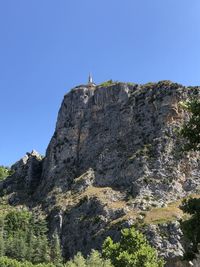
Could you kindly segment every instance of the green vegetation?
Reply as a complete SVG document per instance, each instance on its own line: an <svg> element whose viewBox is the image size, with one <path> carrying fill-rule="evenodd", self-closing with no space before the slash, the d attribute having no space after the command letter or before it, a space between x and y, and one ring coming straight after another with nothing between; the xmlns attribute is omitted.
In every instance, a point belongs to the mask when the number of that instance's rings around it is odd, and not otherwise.
<svg viewBox="0 0 200 267"><path fill-rule="evenodd" d="M52 261L56 266L60 266L61 265L63 261L61 248L60 241L57 231L53 236L51 241L50 244L50 249L51 247L50 251L51 251L50 257Z"/></svg>
<svg viewBox="0 0 200 267"><path fill-rule="evenodd" d="M7 177L12 174L12 170L11 172L10 168L4 166L0 166L0 181L5 179Z"/></svg>
<svg viewBox="0 0 200 267"><path fill-rule="evenodd" d="M143 85L142 84L142 88L149 89L147 90L156 89L154 88L159 89L165 89L165 88L167 89L173 87L173 88L177 88L182 85L180 85L169 80L161 80L163 81L155 82L150 82Z"/></svg>
<svg viewBox="0 0 200 267"><path fill-rule="evenodd" d="M198 198L191 198L187 200L184 200L181 206L181 209L186 213L191 215L191 216L188 220L182 221L181 226L183 232L185 237L189 242L191 245L187 250L185 254L185 258L189 260L190 260L194 259L199 252L199 248L198 244L200 243L200 223L199 225L200 219L200 199Z"/></svg>
<svg viewBox="0 0 200 267"><path fill-rule="evenodd" d="M105 87L113 84L117 82L115 80L114 82L111 78L111 80L106 81L100 84L99 86Z"/></svg>
<svg viewBox="0 0 200 267"><path fill-rule="evenodd" d="M135 86L136 84L132 82L127 82L127 85L130 86Z"/></svg>
<svg viewBox="0 0 200 267"><path fill-rule="evenodd" d="M26 261L24 262L20 262L14 259L11 259L7 257L0 257L0 266L3 267L56 267L52 264L40 264L34 265L30 262Z"/></svg>
<svg viewBox="0 0 200 267"><path fill-rule="evenodd" d="M109 80L108 80L104 82L103 81L100 85L99 83L99 86L104 87L105 87L116 84L121 84L119 83L123 84L125 82L116 81L118 80L114 81L111 79ZM132 82L127 82L125 83L129 86L135 86L136 84Z"/></svg>
<svg viewBox="0 0 200 267"><path fill-rule="evenodd" d="M199 248L200 238L200 198L191 198L183 201L180 207L184 212L190 215L190 218L186 220L181 222L181 227L183 231L185 237L189 242L190 246L187 247L185 255L185 258L190 260L194 259L199 252L200 252ZM184 151L189 151L191 150L196 151L200 151L200 102L198 98L193 98L188 101L179 103L181 106L191 114L189 121L185 123L185 124L181 130L181 135L185 140L186 142L183 148Z"/></svg>
<svg viewBox="0 0 200 267"><path fill-rule="evenodd" d="M52 262L56 264L62 262L59 244L57 235L54 237L51 246L47 236L47 230L48 232L47 224L45 220L39 218L33 214L27 211L15 211L17 210L8 212L5 216L0 218L0 256L6 256L12 259L24 262L25 261L29 261L35 264Z"/></svg>
<svg viewBox="0 0 200 267"><path fill-rule="evenodd" d="M154 82L149 82L141 86L144 88L149 89L153 89L155 87L156 83Z"/></svg>
<svg viewBox="0 0 200 267"><path fill-rule="evenodd" d="M68 262L63 266L65 267L111 267L113 266L110 261L111 260L107 260L103 259L101 255L98 251L92 250L90 256L85 259L80 252L74 257L74 259Z"/></svg>
<svg viewBox="0 0 200 267"><path fill-rule="evenodd" d="M43 263L37 264L35 265L28 261L20 262L14 259L11 259L7 257L0 257L0 266L3 267L113 267L113 266L109 260L105 260L102 258L100 253L94 250L93 250L90 255L85 259L80 252L74 258L74 259L69 261L65 264L60 264L46 263L48 264Z"/></svg>
<svg viewBox="0 0 200 267"><path fill-rule="evenodd" d="M200 149L200 100L196 98L195 98L185 102L180 102L180 104L182 107L183 108L191 113L191 116L188 122L186 122L181 131L181 134L184 139L185 137L186 143L184 147L184 150L188 151L190 150L199 151Z"/></svg>
<svg viewBox="0 0 200 267"><path fill-rule="evenodd" d="M9 211L4 217L0 217L0 267L30 267L34 266L39 267L113 267L125 266L146 267L162 267L164 263L162 259L158 259L156 250L150 246L142 234L135 230L134 228L122 230L122 236L119 243L114 243L109 236L105 241L103 247L103 257L98 251L92 250L90 255L85 259L80 252L71 260L64 264L63 261L59 237L57 233L52 236L51 240L48 239L47 234L48 230L46 221L27 211Z"/></svg>
<svg viewBox="0 0 200 267"><path fill-rule="evenodd" d="M131 163L139 157L153 158L154 156L154 149L151 144L144 144L144 146L138 149L132 156L128 158L129 162L131 162Z"/></svg>
<svg viewBox="0 0 200 267"><path fill-rule="evenodd" d="M157 251L151 247L144 236L133 228L128 229L121 230L121 238L120 242L114 243L112 239L109 237L106 239L103 245L103 257L110 259L114 266L117 267L125 266L128 267L160 267L164 266L164 261L158 258Z"/></svg>

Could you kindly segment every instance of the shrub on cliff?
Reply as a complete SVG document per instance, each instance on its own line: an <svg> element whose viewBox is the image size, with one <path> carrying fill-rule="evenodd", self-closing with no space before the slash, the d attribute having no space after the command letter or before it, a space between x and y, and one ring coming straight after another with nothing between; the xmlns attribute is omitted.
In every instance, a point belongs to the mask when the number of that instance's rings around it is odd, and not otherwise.
<svg viewBox="0 0 200 267"><path fill-rule="evenodd" d="M12 172L8 167L0 166L0 181L4 179L12 173Z"/></svg>
<svg viewBox="0 0 200 267"><path fill-rule="evenodd" d="M106 87L115 83L117 83L112 80L107 80L109 81L106 81L100 84L99 86Z"/></svg>

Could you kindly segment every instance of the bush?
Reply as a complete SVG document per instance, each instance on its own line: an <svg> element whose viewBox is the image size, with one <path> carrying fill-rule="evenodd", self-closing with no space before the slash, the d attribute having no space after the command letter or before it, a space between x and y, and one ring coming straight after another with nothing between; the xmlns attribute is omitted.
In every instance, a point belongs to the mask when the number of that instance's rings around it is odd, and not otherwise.
<svg viewBox="0 0 200 267"><path fill-rule="evenodd" d="M189 242L192 245L187 248L186 249L185 258L189 260L196 258L196 256L199 252L200 234L200 223L199 225L200 219L200 199L195 198L191 198L187 200L184 200L181 207L180 208L186 213L190 214L191 216L189 219L181 222L181 226L184 236Z"/></svg>
<svg viewBox="0 0 200 267"><path fill-rule="evenodd" d="M164 261L158 258L157 251L149 245L145 237L140 233L133 228L128 229L121 230L121 237L120 242L114 243L112 239L109 237L106 239L103 245L103 256L106 258L111 260L112 264L116 267L123 267L121 266L128 267L160 267L164 266Z"/></svg>
<svg viewBox="0 0 200 267"><path fill-rule="evenodd" d="M111 260L104 260L101 255L98 251L92 250L91 254L85 259L80 252L74 257L74 259L68 262L63 266L65 267L111 267L113 266L110 261Z"/></svg>
<svg viewBox="0 0 200 267"><path fill-rule="evenodd" d="M191 115L189 121L185 123L185 124L181 130L181 132L180 132L183 138L185 139L186 143L184 146L184 150L187 151L192 150L196 151L200 150L200 100L198 98L190 99L191 100L184 102L180 102L180 106L184 109L188 111Z"/></svg>
<svg viewBox="0 0 200 267"><path fill-rule="evenodd" d="M0 181L5 179L7 177L12 174L12 170L11 172L10 168L2 166L0 166Z"/></svg>
<svg viewBox="0 0 200 267"><path fill-rule="evenodd" d="M100 84L100 86L105 87L113 84L115 83L117 83L112 80L112 79L107 81L106 81Z"/></svg>
<svg viewBox="0 0 200 267"><path fill-rule="evenodd" d="M42 264L34 265L30 262L26 261L24 262L20 262L14 259L10 259L6 257L0 257L0 266L3 267L55 267L54 265L50 264Z"/></svg>

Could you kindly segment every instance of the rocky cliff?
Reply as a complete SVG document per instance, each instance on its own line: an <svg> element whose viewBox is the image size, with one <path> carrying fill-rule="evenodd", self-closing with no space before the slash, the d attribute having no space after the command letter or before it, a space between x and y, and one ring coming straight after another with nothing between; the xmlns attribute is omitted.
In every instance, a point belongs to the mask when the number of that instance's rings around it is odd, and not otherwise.
<svg viewBox="0 0 200 267"><path fill-rule="evenodd" d="M199 94L199 87L187 87L167 81L142 85L123 83L115 83L96 86L84 85L76 87L65 95L59 112L55 131L48 147L44 158L42 158L34 151L14 165L15 174L7 179L0 187L2 192L8 196L11 204L17 205L24 203L34 209L41 209L48 217L50 224L51 232L56 231L60 234L64 256L70 257L79 251L87 254L91 248L100 248L102 242L107 235L111 235L116 240L119 235L119 230L123 227L135 224L145 233L152 244L159 249L161 255L174 262L182 256L184 251L181 232L178 220L183 216L179 207L182 198L191 194L199 194L200 184L200 165L198 152L185 153L181 151L182 141L178 133L180 128L189 115L180 106L179 102Z"/></svg>

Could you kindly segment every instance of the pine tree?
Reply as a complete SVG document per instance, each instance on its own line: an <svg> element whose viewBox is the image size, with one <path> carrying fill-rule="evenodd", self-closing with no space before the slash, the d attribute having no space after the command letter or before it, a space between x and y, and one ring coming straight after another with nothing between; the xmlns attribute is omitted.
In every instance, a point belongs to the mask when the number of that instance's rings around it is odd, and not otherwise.
<svg viewBox="0 0 200 267"><path fill-rule="evenodd" d="M13 247L15 251L16 255L16 257L15 258L21 261L27 260L26 259L27 249L26 242L24 236L19 233L16 237L15 239L14 237L14 247Z"/></svg>
<svg viewBox="0 0 200 267"><path fill-rule="evenodd" d="M51 259L53 263L57 266L60 266L63 260L62 257L61 247L60 244L60 240L57 232L53 235L51 243Z"/></svg>
<svg viewBox="0 0 200 267"><path fill-rule="evenodd" d="M111 260L104 260L101 256L101 255L98 251L94 250L92 250L90 255L87 259L86 262L86 266L89 267L111 267L113 266L110 261Z"/></svg>
<svg viewBox="0 0 200 267"><path fill-rule="evenodd" d="M5 254L5 250L4 237L3 232L4 234L4 218L2 217L0 217L0 257L4 256Z"/></svg>
<svg viewBox="0 0 200 267"><path fill-rule="evenodd" d="M47 237L45 236L38 236L34 241L33 248L33 252L32 261L34 264L41 263L48 263L50 260L50 252Z"/></svg>
<svg viewBox="0 0 200 267"><path fill-rule="evenodd" d="M3 231L1 231L0 234L0 257L4 256L5 254L5 248L3 235Z"/></svg>
<svg viewBox="0 0 200 267"><path fill-rule="evenodd" d="M65 267L87 267L86 265L86 261L85 259L79 251L76 256L75 256L73 260L69 261L65 264Z"/></svg>
<svg viewBox="0 0 200 267"><path fill-rule="evenodd" d="M36 238L34 235L32 230L30 229L27 235L27 251L26 258L27 260L32 262L33 261L34 253L34 241Z"/></svg>
<svg viewBox="0 0 200 267"><path fill-rule="evenodd" d="M14 258L18 260L25 260L26 258L26 250L27 248L24 236L23 235L21 232L17 232L16 234L15 232L15 236L9 236L9 237L6 241L6 248L5 252L6 256L11 257L9 258Z"/></svg>
<svg viewBox="0 0 200 267"><path fill-rule="evenodd" d="M47 263L50 262L50 251L49 244L48 240L46 236L42 236L41 239L42 239L41 244L40 250L41 252L41 262Z"/></svg>

